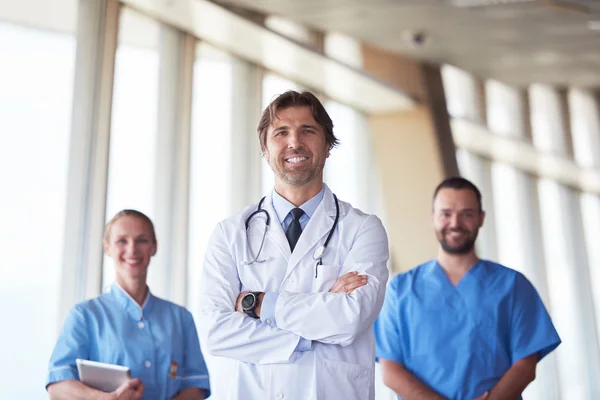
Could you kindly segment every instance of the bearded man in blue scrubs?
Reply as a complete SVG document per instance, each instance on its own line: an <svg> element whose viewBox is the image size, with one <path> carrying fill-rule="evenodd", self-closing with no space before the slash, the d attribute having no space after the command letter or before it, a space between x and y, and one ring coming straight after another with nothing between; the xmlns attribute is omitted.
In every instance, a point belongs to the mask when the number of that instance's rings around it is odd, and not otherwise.
<svg viewBox="0 0 600 400"><path fill-rule="evenodd" d="M521 273L491 261L478 259L473 247L485 216L481 206L481 194L474 184L463 178L455 177L444 180L434 191L432 220L440 247L436 258L394 277L389 283L383 308L375 325L376 354L383 370L384 381L402 400L450 399L457 400L488 399L519 399L523 391L535 378L536 364L559 345L561 341L535 288Z"/></svg>

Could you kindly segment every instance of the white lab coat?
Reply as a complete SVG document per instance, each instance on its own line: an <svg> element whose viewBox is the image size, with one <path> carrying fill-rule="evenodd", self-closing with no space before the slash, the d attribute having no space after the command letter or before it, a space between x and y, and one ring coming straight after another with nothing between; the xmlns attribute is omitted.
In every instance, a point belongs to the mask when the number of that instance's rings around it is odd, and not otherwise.
<svg viewBox="0 0 600 400"><path fill-rule="evenodd" d="M336 212L335 202L331 191L326 186L324 197L300 237L293 254L272 205L271 194L265 200L262 207L269 213L271 221L260 258L266 262L242 265L252 258L248 249L248 242L256 255L265 227L264 214L254 217L246 240L245 219L257 208L255 204L218 224L210 240L203 269L201 323L207 331L208 338L204 348L213 355L234 359L234 369L228 372L228 399L366 400L374 398L374 376L375 346L372 326L382 306L388 274L387 262L389 255L387 235L381 222L376 216L364 214L347 203L339 201L340 213L339 222L325 253L316 279L314 252L325 240L333 224ZM241 291L280 292L275 308L276 328L235 311L236 299ZM354 291L351 295L328 293L337 278L353 270L368 276L368 284ZM312 341L312 350L304 352L295 351L301 337Z"/></svg>

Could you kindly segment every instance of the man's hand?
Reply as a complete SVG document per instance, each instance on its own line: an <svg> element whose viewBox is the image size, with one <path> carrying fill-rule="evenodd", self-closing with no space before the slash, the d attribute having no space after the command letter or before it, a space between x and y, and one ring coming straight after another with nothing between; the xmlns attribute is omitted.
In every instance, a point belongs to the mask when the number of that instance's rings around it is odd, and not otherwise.
<svg viewBox="0 0 600 400"><path fill-rule="evenodd" d="M205 396L204 397L205 393L204 390L196 387L189 387L176 394L178 395L174 397L170 400L204 400Z"/></svg>
<svg viewBox="0 0 600 400"><path fill-rule="evenodd" d="M122 385L116 390L112 394L111 399L118 400L138 400L142 399L143 393L145 388L141 380L137 378L130 380Z"/></svg>
<svg viewBox="0 0 600 400"><path fill-rule="evenodd" d="M241 304L243 297L249 292L247 291L243 292L241 292L238 296L236 302L236 311L239 312L243 313L244 312ZM257 299L258 303L255 309L255 312L258 317L260 317L260 313L263 299L265 294L265 293L260 292L262 293L258 294Z"/></svg>
<svg viewBox="0 0 600 400"><path fill-rule="evenodd" d="M496 384L493 388L477 399L503 400L510 399L518 399L527 386L535 379L538 356L537 352L515 362Z"/></svg>
<svg viewBox="0 0 600 400"><path fill-rule="evenodd" d="M489 392L485 392L484 394L480 396L473 400L484 400L488 398Z"/></svg>
<svg viewBox="0 0 600 400"><path fill-rule="evenodd" d="M354 290L367 284L368 282L368 277L364 275L358 275L358 272L350 272L340 277L339 277L333 287L328 292L335 293L346 293L351 294Z"/></svg>

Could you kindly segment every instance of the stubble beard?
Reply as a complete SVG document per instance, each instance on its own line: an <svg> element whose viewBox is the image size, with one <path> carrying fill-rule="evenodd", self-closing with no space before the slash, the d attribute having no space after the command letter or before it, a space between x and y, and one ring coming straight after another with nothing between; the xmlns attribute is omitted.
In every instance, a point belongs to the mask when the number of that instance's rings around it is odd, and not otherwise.
<svg viewBox="0 0 600 400"><path fill-rule="evenodd" d="M323 172L324 168L324 162L302 171L290 171L285 169L284 167L278 168L272 165L271 164L271 168L277 177L281 180L288 185L296 187L302 186L312 181Z"/></svg>

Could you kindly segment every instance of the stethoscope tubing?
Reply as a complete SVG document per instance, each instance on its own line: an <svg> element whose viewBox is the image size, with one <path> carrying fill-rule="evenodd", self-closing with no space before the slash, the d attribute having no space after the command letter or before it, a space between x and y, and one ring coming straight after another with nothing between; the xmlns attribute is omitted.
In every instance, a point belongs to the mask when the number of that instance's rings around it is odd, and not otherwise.
<svg viewBox="0 0 600 400"><path fill-rule="evenodd" d="M253 257L251 261L247 262L242 262L243 265L250 265L254 263L262 263L267 260L259 260L260 254L262 251L266 237L267 232L270 226L270 216L267 210L261 207L266 197L265 195L259 202L256 210L251 213L245 220L245 225L246 235L251 220L258 214L262 213L266 214L265 229L261 240L261 244L257 253L254 257L247 237L246 236L248 249L251 256ZM322 264L322 258L329 243L338 224L340 213L339 202L336 195L334 193L333 196L336 208L336 213L334 222L323 245L318 247L313 255L313 259L318 260L317 264L315 266L315 279L318 275L318 266Z"/></svg>

